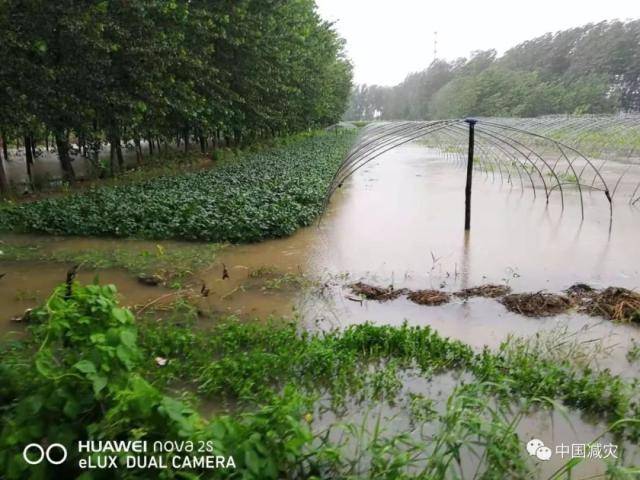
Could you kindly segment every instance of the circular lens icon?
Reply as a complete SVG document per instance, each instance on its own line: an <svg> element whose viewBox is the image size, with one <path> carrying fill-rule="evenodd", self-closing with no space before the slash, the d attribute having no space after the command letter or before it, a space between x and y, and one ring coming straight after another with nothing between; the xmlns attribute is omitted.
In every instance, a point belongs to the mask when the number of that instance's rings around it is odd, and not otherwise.
<svg viewBox="0 0 640 480"><path fill-rule="evenodd" d="M53 443L47 448L46 453L47 460L53 465L57 465L62 464L66 460L67 456L67 450L62 444L58 443ZM61 456L58 460L54 460L51 455L51 451L55 448L61 452Z"/></svg>
<svg viewBox="0 0 640 480"><path fill-rule="evenodd" d="M45 454L43 447L36 443L32 443L28 445L23 449L23 457L26 462L31 465L36 465L42 462L44 458ZM32 460L28 455L30 451L35 451L39 452L39 458L36 460Z"/></svg>

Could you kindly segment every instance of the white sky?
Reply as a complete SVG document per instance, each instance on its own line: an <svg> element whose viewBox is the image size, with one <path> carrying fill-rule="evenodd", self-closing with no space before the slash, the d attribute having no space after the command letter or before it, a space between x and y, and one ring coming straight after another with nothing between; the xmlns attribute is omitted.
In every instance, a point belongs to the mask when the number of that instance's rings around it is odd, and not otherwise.
<svg viewBox="0 0 640 480"><path fill-rule="evenodd" d="M327 20L336 21L336 29L347 42L347 52L355 67L354 74L356 83L391 85L399 83L408 73L425 69L433 59L434 30L438 32L438 58L451 59L468 55L472 50L495 48L499 54L522 41L547 33L606 19L627 19L640 17L640 3L636 0L506 0L316 0L320 14Z"/></svg>

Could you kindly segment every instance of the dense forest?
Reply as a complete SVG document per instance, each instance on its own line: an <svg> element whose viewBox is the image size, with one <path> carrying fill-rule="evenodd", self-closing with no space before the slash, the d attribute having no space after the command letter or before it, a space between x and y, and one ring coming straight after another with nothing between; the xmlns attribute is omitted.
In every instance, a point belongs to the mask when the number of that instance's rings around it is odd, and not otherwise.
<svg viewBox="0 0 640 480"><path fill-rule="evenodd" d="M28 170L40 147L56 148L66 181L75 179L69 149L78 147L89 158L102 148L111 148L111 166L104 166L107 174L122 167L122 145L129 141L141 154L151 155L167 142L177 140L187 150L195 141L203 151L218 144L235 145L334 123L343 115L351 88L351 66L343 54L343 42L330 25L319 17L313 0L180 0L54 1L39 0L27 2L0 0L0 113L0 130L5 161L14 145L25 148ZM6 185L6 178L0 178L0 185Z"/></svg>
<svg viewBox="0 0 640 480"><path fill-rule="evenodd" d="M636 111L640 109L640 20L626 22L614 21L588 25L542 36L517 45L500 57L492 50L474 52L469 59L461 58L450 62L436 58L426 70L408 75L402 83L392 87L360 85L354 89L346 118L355 120L382 119L427 119L461 117L469 115L484 116L533 116L562 113L611 113L619 111Z"/></svg>

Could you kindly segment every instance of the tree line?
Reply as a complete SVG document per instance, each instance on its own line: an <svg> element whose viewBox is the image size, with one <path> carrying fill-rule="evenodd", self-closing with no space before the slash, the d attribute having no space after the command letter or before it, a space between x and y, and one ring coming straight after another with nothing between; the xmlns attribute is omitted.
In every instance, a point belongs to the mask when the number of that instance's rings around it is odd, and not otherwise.
<svg viewBox="0 0 640 480"><path fill-rule="evenodd" d="M497 57L495 50L475 51L470 57L448 61L437 59L424 71L410 74L402 83L392 87L361 85L354 88L346 118L354 120L387 119L432 119L471 116L519 116L524 117L563 113L608 113L640 110L640 20L626 22L616 21L601 22L545 35L522 43L509 50L501 57Z"/></svg>
<svg viewBox="0 0 640 480"><path fill-rule="evenodd" d="M187 150L191 142L198 142L202 150L222 144L236 145L334 123L343 115L351 88L351 66L343 54L343 43L329 23L320 19L313 0L119 0L78 2L74 0L0 0L0 130L4 160L9 153L9 144L24 146L30 175L37 145L52 144L57 150L65 180L73 181L75 176L69 152L74 144L87 156L95 155L102 146L110 143L110 172L123 168L122 144L131 141L142 158L141 140L146 146L144 155L154 155L167 141L179 139Z"/></svg>

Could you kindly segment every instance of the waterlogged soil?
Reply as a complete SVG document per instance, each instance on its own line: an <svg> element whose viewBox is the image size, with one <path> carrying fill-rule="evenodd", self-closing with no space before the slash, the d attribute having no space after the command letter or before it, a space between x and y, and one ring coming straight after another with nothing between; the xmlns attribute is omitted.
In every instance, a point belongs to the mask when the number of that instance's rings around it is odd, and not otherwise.
<svg viewBox="0 0 640 480"><path fill-rule="evenodd" d="M613 285L640 291L640 251L637 247L640 209L629 206L623 189L633 189L639 180L628 177L619 185L611 224L609 205L601 192L585 193L585 217L581 220L579 196L568 187L564 192L564 210L557 195L551 195L548 205L538 191L537 199L526 185L502 183L498 175L475 171L471 233L463 232L465 171L460 165L422 145L412 144L392 150L361 169L337 191L321 221L286 238L245 245L226 246L184 285L205 312L236 315L244 319L288 317L311 329L343 327L351 323L365 323L430 325L443 335L461 340L476 348L495 347L510 335L525 336L566 329L574 341L597 347L593 365L630 378L639 377L639 363L630 364L625 357L634 340L640 343L640 327L574 311L546 317L528 317L510 311L491 295L452 295L463 290L490 284L504 287L504 293L561 293L575 283L585 283L601 290ZM0 261L0 315L0 332L17 329L10 319L40 302L53 287L63 281L68 265ZM525 417L519 428L522 438L535 436L552 445L563 443L588 443L606 428L570 412L543 412ZM97 272L102 282L115 282L126 305L143 305L174 290L140 284L130 272L114 269L96 271L82 268L78 279L90 282ZM165 248L180 248L180 242L152 242L74 238L54 239L32 236L4 236L5 241L43 242L49 247L75 250L121 248L152 250L159 244ZM439 291L451 294L448 302L433 307L414 303L404 294L385 302L363 299L347 287L360 282L392 291ZM406 388L449 393L457 380L417 379L407 379ZM579 468L577 478L600 474L604 468L602 462L586 461ZM551 462L537 462L543 476L548 476L562 464L555 456ZM403 429L402 422L392 420L389 425ZM357 405L350 413L352 419L359 414Z"/></svg>

